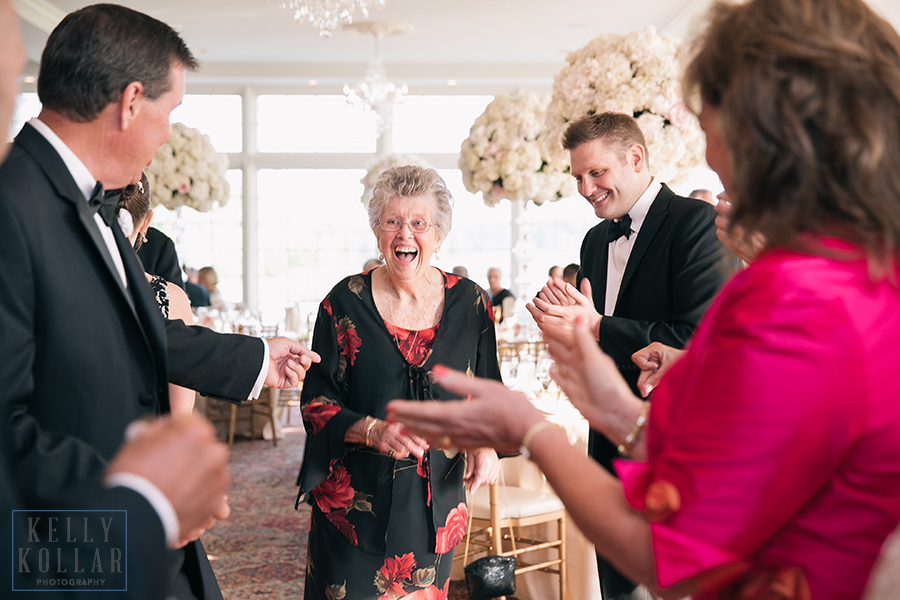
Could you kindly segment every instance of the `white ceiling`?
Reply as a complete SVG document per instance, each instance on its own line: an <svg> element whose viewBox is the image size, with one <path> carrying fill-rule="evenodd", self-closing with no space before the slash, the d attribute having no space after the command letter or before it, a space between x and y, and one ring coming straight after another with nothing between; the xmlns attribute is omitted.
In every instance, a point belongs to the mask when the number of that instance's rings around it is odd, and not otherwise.
<svg viewBox="0 0 900 600"><path fill-rule="evenodd" d="M458 80L461 89L484 87L511 87L527 87L547 91L567 52L578 49L601 33L625 33L651 25L677 38L688 36L711 0L399 0L385 0L385 8L373 11L368 20L404 21L412 25L413 31L381 40L381 49L391 78L438 89L450 79ZM289 11L279 7L279 0L119 0L122 4L151 15L176 27L201 60L201 70L189 77L189 89L207 84L307 87L309 79L316 79L321 86L331 87L361 78L374 47L372 37L338 30L332 38L322 38L310 24L293 22ZM77 0L14 0L13 4L23 17L23 33L31 59L37 61L47 34L58 17L91 3ZM870 4L898 27L900 23L900 0L870 0Z"/></svg>

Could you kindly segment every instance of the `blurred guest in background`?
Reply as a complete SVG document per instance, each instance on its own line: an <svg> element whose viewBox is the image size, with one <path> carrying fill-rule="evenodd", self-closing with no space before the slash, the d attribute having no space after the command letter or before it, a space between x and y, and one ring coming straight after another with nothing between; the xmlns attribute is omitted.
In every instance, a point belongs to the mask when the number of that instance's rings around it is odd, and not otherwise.
<svg viewBox="0 0 900 600"><path fill-rule="evenodd" d="M576 263L570 263L564 267L563 272L562 278L565 282L570 284L574 287L577 287L577 277L579 269L579 265Z"/></svg>
<svg viewBox="0 0 900 600"><path fill-rule="evenodd" d="M461 265L453 267L452 274L462 277L468 278L468 271L466 267Z"/></svg>
<svg viewBox="0 0 900 600"><path fill-rule="evenodd" d="M616 568L663 597L844 600L860 598L883 543L900 521L900 378L885 376L900 359L900 287L900 175L900 35L861 0L753 0L744 4L718 3L686 73L686 97L700 99L700 123L707 137L707 163L718 173L732 203L730 233L760 234L765 247L717 296L683 355L658 382L651 407L634 395L609 356L601 353L585 325L550 324L543 331L557 365L555 378L592 425L639 462L617 461L620 483L584 458L528 401L500 385L436 368L438 383L472 399L456 406L392 403L388 410L413 433L465 448L491 441L502 451L520 446L541 468L579 526ZM634 357L650 371L675 359L654 346Z"/></svg>
<svg viewBox="0 0 900 600"><path fill-rule="evenodd" d="M557 265L553 265L555 266L550 267L548 274L550 278L562 279L563 275L563 268Z"/></svg>
<svg viewBox="0 0 900 600"><path fill-rule="evenodd" d="M714 206L716 205L718 201L712 191L707 189L699 188L692 191L688 197L702 200Z"/></svg>
<svg viewBox="0 0 900 600"><path fill-rule="evenodd" d="M433 384L431 369L439 362L499 381L496 343L487 294L471 280L445 273L429 264L451 229L451 194L435 170L417 166L398 166L383 172L376 182L368 210L370 224L386 266L346 278L335 286L320 306L312 344L323 360L309 372L303 387L301 405L308 438L299 480L300 497L312 505L305 599L372 598L388 593L403 595L417 590L430 598L446 598L454 548L462 538L467 526L465 483L473 490L496 479L500 463L494 450L481 448L462 454L448 447L431 447L419 437L407 435L399 424L384 421L387 401L400 397L418 401L445 401L460 397ZM412 572L428 573L419 584L387 576L400 562Z"/></svg>
<svg viewBox="0 0 900 600"><path fill-rule="evenodd" d="M499 268L493 267L488 270L487 275L489 290L491 297L491 304L495 311L499 313L499 318L495 317L495 322L502 322L513 314L515 302L515 298L509 290L502 287L501 283L502 277L502 273Z"/></svg>
<svg viewBox="0 0 900 600"><path fill-rule="evenodd" d="M206 307L210 306L210 296L208 291L199 282L199 274L196 268L184 266L183 268L186 278L184 282L185 291L190 301L192 308L202 307Z"/></svg>
<svg viewBox="0 0 900 600"><path fill-rule="evenodd" d="M218 281L216 270L211 266L206 266L199 269L198 274L200 284L209 292L209 305L213 308L223 312L226 308L226 304L220 291L217 287Z"/></svg>

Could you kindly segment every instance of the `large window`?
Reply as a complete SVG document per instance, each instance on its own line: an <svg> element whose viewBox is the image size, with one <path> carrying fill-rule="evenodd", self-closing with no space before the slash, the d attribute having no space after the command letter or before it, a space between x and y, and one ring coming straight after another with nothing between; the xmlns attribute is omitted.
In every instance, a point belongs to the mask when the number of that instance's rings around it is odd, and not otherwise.
<svg viewBox="0 0 900 600"><path fill-rule="evenodd" d="M239 95L207 95L191 94L184 97L182 104L173 111L170 117L172 123L179 122L199 130L208 135L213 146L220 153L240 153L242 148L242 101Z"/></svg>
<svg viewBox="0 0 900 600"><path fill-rule="evenodd" d="M244 170L234 168L227 173L232 193L227 205L202 214L186 207L176 212L157 207L153 224L175 240L181 262L196 268L215 266L225 300L243 303L246 290L254 290L265 321L272 324L283 317L285 306L299 303L304 312L312 311L334 284L347 275L359 272L366 260L378 254L360 197L364 189L360 180L378 152L374 118L338 95L263 95L256 97L256 119L244 124L241 95L217 95L188 95L170 118L207 133L218 151L232 154L232 165L254 165L246 181L255 184L248 197L256 199L256 209L248 218L243 209ZM449 272L456 265L466 266L471 278L486 288L487 268L501 268L504 287L515 287L512 270L513 222L517 213L508 200L491 207L464 189L456 155L475 118L480 115L493 96L434 96L410 96L396 107L392 135L394 153L415 154L434 166L445 180L455 200L452 229L433 264ZM581 242L586 231L598 222L590 207L580 196L538 206L530 205L525 219L531 245L529 269L532 289L523 291L529 296L537 292L551 266L578 262ZM41 109L36 94L21 94L14 118L14 131ZM717 192L722 188L712 171L704 171L673 190L684 195L695 187L707 187ZM245 281L243 266L248 251L258 274L254 281ZM256 135L257 153L251 155L241 142L246 135ZM245 248L244 231L248 227L257 234L255 244Z"/></svg>
<svg viewBox="0 0 900 600"><path fill-rule="evenodd" d="M462 142L468 137L471 126L477 117L483 113L487 105L493 100L493 96L409 96L394 108L393 147L396 153L459 153Z"/></svg>
<svg viewBox="0 0 900 600"><path fill-rule="evenodd" d="M374 119L359 108L349 106L344 96L262 95L257 98L257 144L259 152L332 153L373 153L376 149L376 140Z"/></svg>

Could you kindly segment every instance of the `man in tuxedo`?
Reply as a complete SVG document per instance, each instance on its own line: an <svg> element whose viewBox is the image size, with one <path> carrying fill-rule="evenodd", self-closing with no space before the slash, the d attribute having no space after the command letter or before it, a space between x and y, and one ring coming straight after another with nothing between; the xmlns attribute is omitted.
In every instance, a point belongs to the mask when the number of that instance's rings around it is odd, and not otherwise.
<svg viewBox="0 0 900 600"><path fill-rule="evenodd" d="M587 233L581 248L580 288L552 279L528 308L540 327L549 322L573 323L578 317L585 320L604 352L611 356L636 394L639 369L631 362L631 355L655 340L680 349L688 341L705 310L730 273L722 247L716 236L715 209L701 200L680 197L651 175L645 139L636 121L629 114L603 113L578 119L567 128L563 144L570 153L572 175L576 180L579 192L591 204L596 215L604 220ZM650 598L645 589L635 587L598 556L603 597L608 599ZM589 442L590 454L612 473L612 459L620 455L616 446L600 434L591 431Z"/></svg>
<svg viewBox="0 0 900 600"><path fill-rule="evenodd" d="M196 65L186 45L170 27L143 14L115 5L94 5L69 14L51 34L41 60L38 91L43 106L40 116L23 127L0 171L0 379L0 409L18 498L9 499L29 509L78 509L87 498L109 499L108 493L101 494L107 465L122 443L129 422L169 412L167 381L214 396L241 401L258 393L264 383L280 387L295 386L315 356L283 337L267 342L163 320L148 287L141 266L104 201L103 187L117 189L135 182L169 133L169 114L182 100L185 69ZM228 516L223 482L213 479L206 483L217 499L214 508L185 519L177 510L190 492L179 478L187 474L165 455L148 456L156 466L157 488L175 508L176 523L165 526L168 545L184 547L167 556L169 576L154 578L149 590L173 590L178 598L222 598L212 570L197 539L213 518ZM145 508L128 512L132 530L163 532L161 522ZM168 423L156 426L189 438L211 434L207 425ZM203 460L202 447L181 446L189 460ZM157 438L142 447L145 453L175 440ZM134 477L112 479L118 487L135 485ZM160 499L142 483L138 490ZM224 454L218 470L224 475Z"/></svg>

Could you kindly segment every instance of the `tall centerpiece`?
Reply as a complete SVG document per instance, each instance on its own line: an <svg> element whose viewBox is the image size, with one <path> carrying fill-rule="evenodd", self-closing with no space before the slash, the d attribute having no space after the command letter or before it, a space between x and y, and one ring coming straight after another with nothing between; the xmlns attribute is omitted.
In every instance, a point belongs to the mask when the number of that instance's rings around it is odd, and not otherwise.
<svg viewBox="0 0 900 600"><path fill-rule="evenodd" d="M480 193L488 206L494 206L505 197L513 203L513 226L512 273L518 313L533 294L534 275L528 271L537 249L531 236L528 206L532 202L536 205L574 195L576 189L567 164L554 163L548 153L548 144L544 144L547 100L532 92L525 92L512 96L500 95L494 99L472 125L468 138L462 142L459 162L465 188L472 193Z"/></svg>
<svg viewBox="0 0 900 600"><path fill-rule="evenodd" d="M569 164L569 159L561 144L564 131L570 122L587 115L605 112L618 112L633 115L645 135L652 172L662 181L672 183L685 179L696 168L704 164L705 140L696 118L684 104L680 82L682 70L681 46L675 39L658 34L652 26L626 35L606 34L598 36L582 48L569 54L566 59L567 64L555 77L550 105L547 110L548 150L552 163L559 169Z"/></svg>
<svg viewBox="0 0 900 600"><path fill-rule="evenodd" d="M172 210L185 206L201 212L208 212L216 203L223 207L227 202L231 188L226 179L228 158L214 149L208 136L179 122L171 125L171 134L166 143L162 145L145 171L149 182L153 206L161 204L166 208Z"/></svg>
<svg viewBox="0 0 900 600"><path fill-rule="evenodd" d="M575 194L575 188L567 165L553 167L544 142L547 99L532 92L525 92L512 96L498 95L475 121L470 130L469 137L461 144L460 167L466 189L473 193L481 193L486 205L493 206L504 198L516 201L532 201L537 205Z"/></svg>

